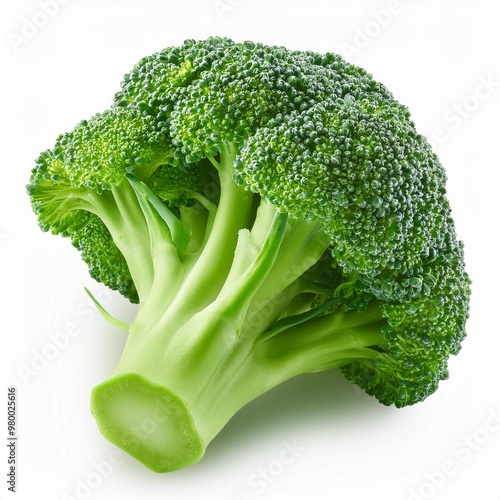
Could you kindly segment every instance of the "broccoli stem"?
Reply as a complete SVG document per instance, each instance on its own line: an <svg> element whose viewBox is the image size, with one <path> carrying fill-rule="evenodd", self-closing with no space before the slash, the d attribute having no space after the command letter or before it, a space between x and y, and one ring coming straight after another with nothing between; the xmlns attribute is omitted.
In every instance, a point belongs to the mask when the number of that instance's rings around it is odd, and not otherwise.
<svg viewBox="0 0 500 500"><path fill-rule="evenodd" d="M220 159L218 163L220 184L220 195L219 202L208 237L198 252L188 257L184 265L186 272L186 277L170 309L174 310L178 307L182 309L185 314L193 314L203 309L216 298L225 282L230 271L238 238L239 231L249 226L255 215L255 195L245 190L234 182L232 177L233 165L237 152L232 145L228 145L225 151L220 154ZM189 311L184 310L187 303ZM165 310L164 306L159 310Z"/></svg>
<svg viewBox="0 0 500 500"><path fill-rule="evenodd" d="M252 195L246 197L242 208L242 190L230 179L226 182L222 175L220 200L210 236L193 264L184 261L186 278L180 283L176 297L170 302L172 283L165 279L160 280L140 307L133 324L121 359L111 377L93 390L91 407L102 434L155 471L170 471L190 465L200 459L209 443L240 408L277 385L301 373L332 368L357 359L372 359L377 353L369 347L383 342L380 309L375 304L363 313L354 312L306 317L305 321L272 331L272 325L303 285L297 286L301 275L322 257L328 242L317 223L293 218L279 212L263 199L256 215ZM221 173L234 159L234 151L221 155ZM161 219L148 217L149 231L160 231ZM165 258L165 271L169 269L168 256L160 247L153 262Z"/></svg>
<svg viewBox="0 0 500 500"><path fill-rule="evenodd" d="M265 356L280 366L280 371L285 377L290 378L301 373L321 371L341 366L353 360L372 360L379 354L379 350L385 343L383 332L383 327L387 320L382 315L379 304L374 300L365 311L337 311L331 314L321 315L274 334L272 330L263 334L256 342L265 352Z"/></svg>
<svg viewBox="0 0 500 500"><path fill-rule="evenodd" d="M92 411L103 434L111 441L157 472L171 471L190 465L200 459L209 443L240 408L282 382L301 373L332 368L360 358L372 359L377 352L368 348L381 341L379 312L374 309L363 313L351 312L333 317L319 318L307 324L259 342L258 338L242 337L237 334L238 322L220 314L218 304L214 304L183 323L179 317L169 327L137 320L131 327L128 340L122 358L112 376L92 390Z"/></svg>
<svg viewBox="0 0 500 500"><path fill-rule="evenodd" d="M372 350L366 348L381 338L376 326L368 325L381 319L380 314L364 314L357 325L349 314L323 318L310 314L299 326L293 323L273 335L272 327L295 296L304 288L299 278L322 257L329 243L319 223L290 217L262 199L256 212L256 196L236 184L231 177L236 149L230 144L213 163L219 171L221 191L217 208L213 209L204 244L181 262L174 252L164 221L141 201L144 215L140 221L128 214L130 207L142 214L130 186L126 185L112 193L120 218L108 220L108 226L126 259L133 249L123 228L132 229L139 226L139 251L144 252L144 259L131 259L131 263L141 262L142 269L131 268L132 276L140 283L141 303L120 362L110 378L95 388L92 395L92 410L102 432L107 438L156 471L175 470L195 462L202 456L207 445L241 407L278 384L300 373L338 366L354 358L354 353L369 358Z"/></svg>

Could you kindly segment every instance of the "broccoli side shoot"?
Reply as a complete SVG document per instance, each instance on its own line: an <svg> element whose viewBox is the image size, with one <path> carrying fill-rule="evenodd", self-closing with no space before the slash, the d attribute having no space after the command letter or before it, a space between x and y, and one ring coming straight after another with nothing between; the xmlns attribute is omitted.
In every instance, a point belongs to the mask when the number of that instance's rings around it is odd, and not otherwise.
<svg viewBox="0 0 500 500"><path fill-rule="evenodd" d="M299 374L339 368L346 377L384 404L402 407L425 400L448 375L448 357L459 352L468 315L470 284L464 265L463 244L458 240L446 195L444 169L424 138L415 129L408 110L366 72L334 54L319 54L213 37L169 48L143 59L127 74L111 108L83 122L58 138L54 147L40 154L27 189L41 229L70 238L89 267L91 276L140 305L132 325L112 320L129 331L122 358L110 377L92 390L91 410L103 435L155 471L172 471L196 462L219 431L241 407L277 385ZM146 426L152 417L158 425Z"/></svg>

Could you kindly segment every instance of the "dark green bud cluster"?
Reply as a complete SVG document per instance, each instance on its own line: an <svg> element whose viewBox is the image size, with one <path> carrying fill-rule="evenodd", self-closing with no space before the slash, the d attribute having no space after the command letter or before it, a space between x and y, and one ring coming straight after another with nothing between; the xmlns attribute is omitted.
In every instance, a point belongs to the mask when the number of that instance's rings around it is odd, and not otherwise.
<svg viewBox="0 0 500 500"><path fill-rule="evenodd" d="M391 96L383 86L375 82L364 70L348 64L335 54L320 55L310 52L295 52L279 47L271 47L250 42L239 44L224 38L211 38L202 42L188 41L181 47L166 50L143 59L124 80L121 92L116 95L116 104L126 107L135 107L144 113L155 117L157 129L168 133L175 149L175 157L189 163L197 162L208 155L216 156L229 142L239 146L270 120L286 122L292 113L302 112L332 96L375 94L383 99Z"/></svg>
<svg viewBox="0 0 500 500"><path fill-rule="evenodd" d="M381 102L369 96L359 101L350 95L343 98L334 97L303 112L292 115L287 122L271 120L267 126L261 128L246 142L235 166L237 182L266 197L275 205L294 215L321 220L332 239L332 253L346 273L359 272L368 290L381 300L400 300L420 293L418 272L426 259L444 248L445 237L454 231L445 194L445 173L424 138L417 134L406 108L393 101Z"/></svg>
<svg viewBox="0 0 500 500"><path fill-rule="evenodd" d="M84 224L77 230L71 231L70 236L73 244L81 253L82 260L88 265L91 277L109 287L110 289L119 291L122 295L134 303L138 302L137 293L126 262L123 256L114 243L110 233L102 221L96 215L82 211L82 221Z"/></svg>
<svg viewBox="0 0 500 500"><path fill-rule="evenodd" d="M417 299L403 303L381 302L383 315L387 318L387 325L383 327L386 344L379 346L380 354L374 362L365 360L347 365L342 368L344 375L350 380L359 385L386 405L393 404L400 407L420 402L436 390L440 381L448 378L447 362L450 355L457 355L465 336L465 325L469 308L470 282L463 265L463 246L459 243L455 248L441 255L426 267L425 274L432 287L428 295L422 295Z"/></svg>
<svg viewBox="0 0 500 500"><path fill-rule="evenodd" d="M108 190L122 182L126 173L137 173L141 178L141 170L146 170L151 163L165 161L168 156L168 151L165 146L165 142L161 135L153 132L153 119L132 110L125 110L121 108L113 108L103 113L95 115L91 120L81 122L71 133L64 136L59 145L69 177L73 185L80 187L86 187L99 193L104 190Z"/></svg>
<svg viewBox="0 0 500 500"><path fill-rule="evenodd" d="M197 166L181 166L175 167L171 165L162 165L155 171L150 180L151 188L156 195L170 206L180 206L191 205L193 198L193 192L198 190L200 179L200 173Z"/></svg>

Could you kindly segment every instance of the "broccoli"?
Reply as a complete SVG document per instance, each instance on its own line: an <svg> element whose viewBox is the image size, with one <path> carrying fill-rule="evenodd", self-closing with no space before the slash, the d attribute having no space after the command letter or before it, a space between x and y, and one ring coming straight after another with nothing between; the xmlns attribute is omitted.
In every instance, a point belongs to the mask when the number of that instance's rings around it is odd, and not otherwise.
<svg viewBox="0 0 500 500"><path fill-rule="evenodd" d="M42 230L69 237L88 265L91 276L139 305L132 325L114 319L97 303L105 317L129 333L122 357L110 378L93 389L90 408L103 435L156 472L167 472L187 466L200 459L209 443L239 409L270 389L299 374L339 368L346 377L384 404L402 407L425 400L448 375L448 357L459 353L469 309L470 282L464 266L463 244L457 238L445 189L446 173L425 138L417 133L407 108L369 74L332 53L320 54L215 37L200 41L192 40L144 58L126 75L110 109L78 124L73 130L58 137L54 147L39 155L27 189Z"/></svg>

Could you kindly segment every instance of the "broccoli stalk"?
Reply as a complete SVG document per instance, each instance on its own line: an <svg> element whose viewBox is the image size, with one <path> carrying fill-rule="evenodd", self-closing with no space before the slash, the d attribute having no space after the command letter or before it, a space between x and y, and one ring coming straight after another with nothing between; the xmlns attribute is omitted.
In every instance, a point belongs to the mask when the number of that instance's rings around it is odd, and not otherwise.
<svg viewBox="0 0 500 500"><path fill-rule="evenodd" d="M448 376L447 359L459 351L468 314L469 280L464 268L463 247L457 238L445 192L445 172L424 138L416 133L407 109L369 75L332 54L320 55L215 38L171 48L144 59L126 76L112 108L76 126L74 130L59 137L54 148L40 155L27 190L42 229L70 237L88 265L92 276L140 305L131 325L115 320L96 302L105 318L129 332L122 358L110 378L93 389L90 408L104 436L155 471L171 471L195 463L228 420L248 402L296 375L339 367L344 375L382 403L401 407L423 401Z"/></svg>
<svg viewBox="0 0 500 500"><path fill-rule="evenodd" d="M318 222L292 218L263 199L255 212L255 196L236 185L230 176L235 153L221 154L218 170L222 180L220 201L211 231L204 247L183 262L175 252L166 222L148 201L155 195L142 186L136 187L149 228L154 277L159 277L152 285L129 330L129 337L122 357L111 378L95 388L92 395L92 410L103 435L158 472L188 466L201 457L207 445L241 407L278 384L300 373L323 370L343 365L355 359L374 359L378 353L369 347L384 343L380 325L385 321L377 304L371 305L366 311L324 314L319 317L310 313L307 319L289 314L286 325L272 328L296 296L306 290L298 282L307 270L317 264L330 244L329 240ZM130 179L135 187L138 181ZM268 310L262 314L264 304Z"/></svg>

